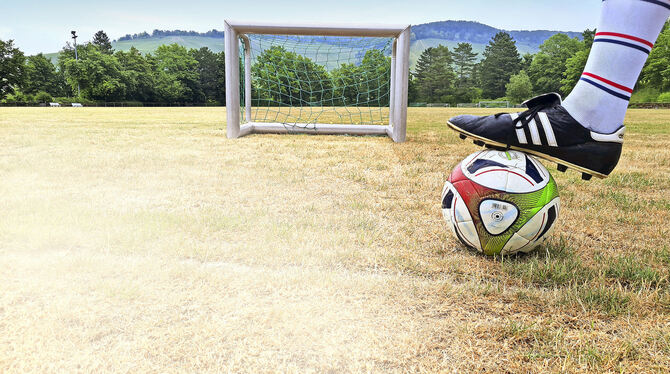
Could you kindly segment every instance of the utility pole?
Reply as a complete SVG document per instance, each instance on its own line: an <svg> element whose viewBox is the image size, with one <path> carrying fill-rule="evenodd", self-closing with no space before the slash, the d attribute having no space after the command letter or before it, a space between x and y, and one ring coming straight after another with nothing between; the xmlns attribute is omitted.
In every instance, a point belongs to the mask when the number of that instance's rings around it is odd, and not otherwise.
<svg viewBox="0 0 670 374"><path fill-rule="evenodd" d="M76 31L71 31L72 38L74 42L75 58L77 62L78 60L77 45L76 40L77 38ZM80 86L78 81L78 97L80 97Z"/></svg>

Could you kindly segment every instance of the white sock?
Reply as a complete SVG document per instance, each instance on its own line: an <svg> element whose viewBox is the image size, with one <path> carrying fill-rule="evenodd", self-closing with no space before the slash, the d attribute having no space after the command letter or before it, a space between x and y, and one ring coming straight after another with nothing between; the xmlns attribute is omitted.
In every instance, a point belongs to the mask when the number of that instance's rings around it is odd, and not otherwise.
<svg viewBox="0 0 670 374"><path fill-rule="evenodd" d="M652 47L670 14L670 0L604 0L602 4L601 13L596 35L583 75L573 90L565 100L563 106L583 126L595 132L607 134L614 132L622 126L632 91Z"/></svg>

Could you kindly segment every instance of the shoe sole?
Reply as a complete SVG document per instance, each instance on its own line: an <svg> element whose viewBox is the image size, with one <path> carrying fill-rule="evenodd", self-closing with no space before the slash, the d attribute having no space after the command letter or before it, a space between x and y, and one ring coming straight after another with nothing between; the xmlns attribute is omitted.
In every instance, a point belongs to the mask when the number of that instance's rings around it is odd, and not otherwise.
<svg viewBox="0 0 670 374"><path fill-rule="evenodd" d="M552 156L547 155L540 152L513 146L508 147L507 144L501 143L484 138L466 131L454 125L449 121L447 121L447 125L452 129L461 134L484 144L480 144L505 149L511 149L527 153L558 164L558 171L565 172L569 167L582 173L582 179L589 180L593 175L603 180L609 176L599 172L577 165L571 163Z"/></svg>

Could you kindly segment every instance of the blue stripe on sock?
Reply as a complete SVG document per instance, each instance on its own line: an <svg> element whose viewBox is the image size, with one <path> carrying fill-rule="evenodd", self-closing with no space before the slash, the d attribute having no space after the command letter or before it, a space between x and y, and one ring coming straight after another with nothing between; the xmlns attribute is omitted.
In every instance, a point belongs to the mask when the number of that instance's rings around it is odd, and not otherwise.
<svg viewBox="0 0 670 374"><path fill-rule="evenodd" d="M618 98L628 101L630 100L630 97L628 96L615 91L608 88L589 79L583 77L579 79L583 81L584 81Z"/></svg>
<svg viewBox="0 0 670 374"><path fill-rule="evenodd" d="M670 4L668 4L664 2L656 0L640 0L642 1L658 5L670 10Z"/></svg>
<svg viewBox="0 0 670 374"><path fill-rule="evenodd" d="M639 50L647 54L651 53L650 52L649 50L641 46L623 41L611 39L607 39L599 38L594 40L594 42L604 42L613 43L625 46Z"/></svg>
<svg viewBox="0 0 670 374"><path fill-rule="evenodd" d="M670 9L670 4L665 3L661 1L655 0L640 0L642 1L651 3L664 7L668 9ZM602 0L602 2L605 2L607 0Z"/></svg>

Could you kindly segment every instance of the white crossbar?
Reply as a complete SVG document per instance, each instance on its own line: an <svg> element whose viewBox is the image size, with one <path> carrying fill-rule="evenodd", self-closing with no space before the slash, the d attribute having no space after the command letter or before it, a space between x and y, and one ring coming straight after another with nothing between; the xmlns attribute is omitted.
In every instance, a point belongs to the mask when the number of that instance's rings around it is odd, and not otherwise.
<svg viewBox="0 0 670 374"><path fill-rule="evenodd" d="M380 25L358 24L318 24L304 23L300 24L296 23L287 24L281 23L263 23L243 22L227 20L226 23L240 34L259 34L282 35L313 35L336 36L365 37L396 37L402 32L410 26L408 25Z"/></svg>

